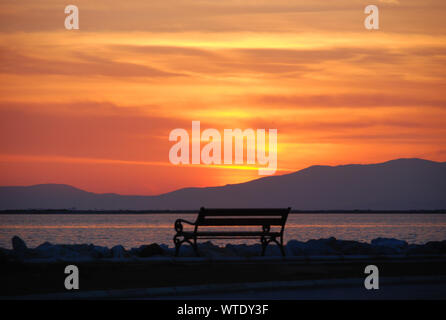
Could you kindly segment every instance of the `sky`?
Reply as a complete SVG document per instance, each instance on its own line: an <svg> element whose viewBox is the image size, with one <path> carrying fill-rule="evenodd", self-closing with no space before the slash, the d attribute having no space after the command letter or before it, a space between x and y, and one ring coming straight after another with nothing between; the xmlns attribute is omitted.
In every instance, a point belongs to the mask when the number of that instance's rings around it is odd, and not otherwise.
<svg viewBox="0 0 446 320"><path fill-rule="evenodd" d="M168 0L160 1L138 0L85 0L64 2L52 0L0 0L0 185L30 185L44 183L65 183L91 192L150 195L167 192L184 187L214 186L244 182L260 177L256 168L244 166L174 165L169 162L169 151L173 144L168 138L172 129L181 128L191 131L191 121L201 121L201 129L214 128L220 131L231 128L278 129L278 174L293 172L312 165L336 165L354 163L376 163L398 158L416 157L446 162L446 2L439 0L345 0L331 1L277 0ZM379 30L366 30L364 8L371 3L379 7ZM64 9L69 3L79 7L79 30L66 30Z"/></svg>

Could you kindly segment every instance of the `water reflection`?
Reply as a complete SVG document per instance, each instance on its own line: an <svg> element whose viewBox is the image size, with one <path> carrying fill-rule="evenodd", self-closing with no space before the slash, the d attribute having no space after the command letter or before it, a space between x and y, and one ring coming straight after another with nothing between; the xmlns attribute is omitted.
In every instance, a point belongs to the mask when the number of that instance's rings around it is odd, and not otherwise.
<svg viewBox="0 0 446 320"><path fill-rule="evenodd" d="M167 244L172 247L172 238L174 234L173 223L179 217L195 220L195 215L191 214L87 214L77 215L73 214L53 215L25 214L23 215L0 215L0 246L10 248L12 236L17 235L24 239L31 248L47 241L54 243L93 243L97 245L111 246L121 244L128 248L154 242ZM391 237L405 240L411 243L424 243L428 241L438 241L446 239L446 215L436 214L290 214L285 231L285 240L297 239L303 241L334 236L339 239L364 241L368 242L377 237ZM221 240L213 242L219 244L230 243L254 243L256 240Z"/></svg>

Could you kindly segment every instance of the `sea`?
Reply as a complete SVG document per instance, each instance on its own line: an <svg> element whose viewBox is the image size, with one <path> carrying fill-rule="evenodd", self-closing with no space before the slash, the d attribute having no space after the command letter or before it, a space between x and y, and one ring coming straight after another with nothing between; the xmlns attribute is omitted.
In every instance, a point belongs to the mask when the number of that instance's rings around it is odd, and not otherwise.
<svg viewBox="0 0 446 320"><path fill-rule="evenodd" d="M56 244L92 244L110 247L117 245L122 245L127 249L145 244L158 243L173 247L174 225L175 220L179 218L194 221L197 214L186 213L176 214L171 213L129 214L109 214L105 213L73 214L0 214L0 247L7 248L12 248L11 238L16 235L23 239L29 247L33 248L45 242ZM422 244L431 241L439 241L446 240L446 214L388 213L373 214L345 213L328 214L316 213L289 214L284 233L285 242L293 239L301 241L333 237L344 240L353 240L367 242L379 237L384 238L394 238L404 240L410 243ZM211 242L222 246L228 243L258 243L258 240L219 240Z"/></svg>

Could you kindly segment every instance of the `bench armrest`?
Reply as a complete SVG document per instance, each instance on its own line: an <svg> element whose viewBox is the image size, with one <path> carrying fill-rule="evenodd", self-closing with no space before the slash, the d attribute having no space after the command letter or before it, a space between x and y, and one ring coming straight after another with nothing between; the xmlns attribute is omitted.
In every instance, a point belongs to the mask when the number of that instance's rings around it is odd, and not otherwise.
<svg viewBox="0 0 446 320"><path fill-rule="evenodd" d="M174 227L175 229L178 233L183 231L183 223L188 224L194 226L195 226L195 223L182 219L177 219L175 222Z"/></svg>

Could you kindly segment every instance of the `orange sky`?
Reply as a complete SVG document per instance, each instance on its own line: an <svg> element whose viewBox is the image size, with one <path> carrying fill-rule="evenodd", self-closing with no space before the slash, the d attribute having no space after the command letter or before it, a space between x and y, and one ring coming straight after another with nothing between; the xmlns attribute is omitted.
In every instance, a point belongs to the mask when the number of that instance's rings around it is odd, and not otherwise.
<svg viewBox="0 0 446 320"><path fill-rule="evenodd" d="M257 170L247 170L243 167L175 166L169 163L168 152L173 143L168 141L169 132L175 128L191 129L191 120L200 120L202 129L247 128L278 128L278 175L316 164L374 163L402 157L419 157L446 162L446 2L436 0L391 0L372 2L360 0L316 1L290 0L286 1L184 0L153 1L141 0L117 1L106 0L56 1L0 1L0 185L28 185L42 183L66 183L92 192L113 192L125 194L156 194L188 186L209 186L246 181L259 177ZM375 3L380 9L380 31L369 31L364 28L364 7ZM64 30L64 7L69 4L78 5L80 13L80 30Z"/></svg>

